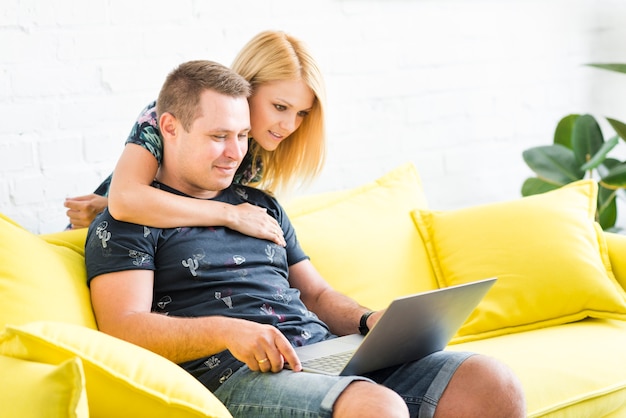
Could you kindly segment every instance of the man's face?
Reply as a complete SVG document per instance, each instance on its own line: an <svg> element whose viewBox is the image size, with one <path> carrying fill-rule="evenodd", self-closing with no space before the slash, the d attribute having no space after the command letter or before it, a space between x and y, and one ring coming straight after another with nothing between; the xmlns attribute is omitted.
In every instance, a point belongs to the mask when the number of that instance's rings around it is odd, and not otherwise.
<svg viewBox="0 0 626 418"><path fill-rule="evenodd" d="M174 134L165 126L161 127L165 141L163 162L158 178L165 184L189 195L200 198L212 198L232 183L233 177L247 150L250 122L248 102L245 97L232 97L223 95L211 90L206 90L201 94L200 103L201 115L195 119L187 133L178 120L174 119Z"/></svg>

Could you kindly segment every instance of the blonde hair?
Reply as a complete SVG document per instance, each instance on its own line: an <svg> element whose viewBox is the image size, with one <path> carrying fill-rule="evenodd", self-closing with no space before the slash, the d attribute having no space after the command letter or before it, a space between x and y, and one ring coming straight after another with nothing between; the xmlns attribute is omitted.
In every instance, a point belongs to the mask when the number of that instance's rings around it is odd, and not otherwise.
<svg viewBox="0 0 626 418"><path fill-rule="evenodd" d="M325 163L325 134L324 111L326 100L323 77L315 61L304 44L297 39L281 31L265 31L260 33L247 43L235 58L231 68L251 83L252 95L258 86L269 82L288 80L302 80L312 91L315 96L313 107L300 126L273 151L266 151L253 140L248 151L252 154L253 167L259 159L262 165L262 179L252 185L274 192L287 192L293 188L308 184L319 175Z"/></svg>

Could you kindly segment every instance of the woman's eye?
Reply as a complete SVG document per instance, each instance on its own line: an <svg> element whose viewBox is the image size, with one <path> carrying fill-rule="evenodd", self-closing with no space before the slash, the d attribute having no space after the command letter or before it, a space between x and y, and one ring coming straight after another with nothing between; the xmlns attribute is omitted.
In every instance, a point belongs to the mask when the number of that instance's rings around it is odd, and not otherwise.
<svg viewBox="0 0 626 418"><path fill-rule="evenodd" d="M300 111L299 113L298 111L298 116L303 118L309 115L309 112L307 111Z"/></svg>
<svg viewBox="0 0 626 418"><path fill-rule="evenodd" d="M277 110L282 111L286 110L286 106L278 104L275 104L274 106Z"/></svg>

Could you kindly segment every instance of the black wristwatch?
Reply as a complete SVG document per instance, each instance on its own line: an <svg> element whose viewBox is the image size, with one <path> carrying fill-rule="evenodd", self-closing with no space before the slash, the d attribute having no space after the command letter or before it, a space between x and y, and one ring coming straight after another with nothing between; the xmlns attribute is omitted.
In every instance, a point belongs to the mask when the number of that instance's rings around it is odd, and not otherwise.
<svg viewBox="0 0 626 418"><path fill-rule="evenodd" d="M360 319L359 330L362 335L367 335L370 329L367 325L367 319L375 312L373 311L367 311L362 315Z"/></svg>

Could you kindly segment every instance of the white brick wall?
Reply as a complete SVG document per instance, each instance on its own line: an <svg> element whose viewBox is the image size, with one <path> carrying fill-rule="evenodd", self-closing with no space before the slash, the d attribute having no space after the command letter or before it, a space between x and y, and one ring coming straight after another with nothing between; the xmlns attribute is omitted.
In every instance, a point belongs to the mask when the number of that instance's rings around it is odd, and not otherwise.
<svg viewBox="0 0 626 418"><path fill-rule="evenodd" d="M351 187L373 179L405 161L413 161L421 173L431 208L447 209L519 197L522 181L530 174L521 157L522 149L550 142L556 122L567 113L588 112L626 120L626 77L581 66L588 61L626 61L626 2L618 0L244 0L219 1L203 0L107 0L42 2L37 0L4 0L0 15L0 210L34 232L60 231L65 225L63 197L91 192L113 167L136 115L149 100L154 99L167 72L181 61L206 57L229 65L238 49L257 32L266 29L283 29L305 40L315 53L326 76L329 99L329 159L323 175L307 193Z"/></svg>

